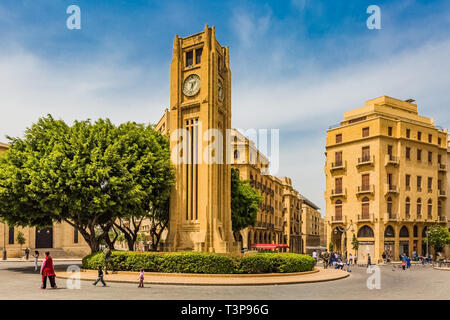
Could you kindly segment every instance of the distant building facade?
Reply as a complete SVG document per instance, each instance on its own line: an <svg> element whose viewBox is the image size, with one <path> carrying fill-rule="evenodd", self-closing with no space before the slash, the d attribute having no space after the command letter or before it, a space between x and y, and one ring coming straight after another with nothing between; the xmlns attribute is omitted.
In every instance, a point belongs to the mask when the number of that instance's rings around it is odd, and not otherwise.
<svg viewBox="0 0 450 320"><path fill-rule="evenodd" d="M325 193L327 234L327 243L333 243L335 251L355 253L351 243L354 234L359 241L358 260L362 262L366 260L369 253L373 261L380 261L383 251L396 261L403 252L410 256L415 252L419 254L426 254L426 232L428 227L435 224L447 225L447 169L447 131L435 126L433 119L419 115L417 107L411 100L404 101L384 96L366 102L364 107L349 111L344 114L344 120L327 131L325 172L326 176L326 189Z"/></svg>

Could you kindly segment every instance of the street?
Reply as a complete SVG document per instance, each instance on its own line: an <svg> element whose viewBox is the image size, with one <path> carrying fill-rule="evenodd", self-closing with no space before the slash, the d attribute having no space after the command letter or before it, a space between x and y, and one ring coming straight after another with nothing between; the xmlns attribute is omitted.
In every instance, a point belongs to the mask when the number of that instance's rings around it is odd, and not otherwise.
<svg viewBox="0 0 450 320"><path fill-rule="evenodd" d="M38 299L73 299L84 300L107 299L121 299L180 300L188 299L205 300L239 300L254 299L281 300L330 299L360 299L364 300L373 299L450 299L450 271L435 270L428 266L413 265L411 270L405 271L391 265L380 266L380 289L368 289L366 281L373 274L368 274L365 267L353 267L350 277L340 280L326 282L284 285L256 286L197 286L163 285L151 285L144 288L137 288L137 284L117 283L107 283L108 287L103 287L99 284L95 287L88 281L81 281L81 289L67 289L65 279L55 279L59 289L40 290L41 277L34 269L33 262L0 262L0 299L4 300L11 299L17 300ZM80 265L80 261L55 261L55 269L64 271L68 266L73 264Z"/></svg>

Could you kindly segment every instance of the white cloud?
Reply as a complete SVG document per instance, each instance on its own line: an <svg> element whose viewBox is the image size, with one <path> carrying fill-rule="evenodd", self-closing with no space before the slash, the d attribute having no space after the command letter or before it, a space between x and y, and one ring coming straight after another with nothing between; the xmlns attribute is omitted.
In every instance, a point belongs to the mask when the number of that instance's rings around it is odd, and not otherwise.
<svg viewBox="0 0 450 320"><path fill-rule="evenodd" d="M323 169L326 131L329 126L341 121L345 111L363 106L366 100L386 95L401 99L414 98L421 114L435 119L436 124L446 127L450 127L450 97L448 93L450 85L450 39L443 41L430 42L419 48L380 58L376 60L351 65L328 72L324 70L311 71L289 79L267 77L262 79L253 77L250 71L245 78L234 79L233 88L233 126L244 128L280 128L281 136L288 130L290 137L280 141L281 154L280 159L281 167L279 175L289 175L300 192L324 209L323 191L326 187Z"/></svg>
<svg viewBox="0 0 450 320"><path fill-rule="evenodd" d="M47 61L28 52L16 48L5 54L0 54L0 122L0 141L4 141L4 135L21 136L24 130L40 117L50 113L56 118L61 118L68 122L78 119L109 117L113 122L135 121L156 123L168 104L169 98L169 82L167 68L160 70L153 69L154 73L150 74L139 68L129 66L114 59L104 58L100 61L96 60L83 63L78 63Z"/></svg>

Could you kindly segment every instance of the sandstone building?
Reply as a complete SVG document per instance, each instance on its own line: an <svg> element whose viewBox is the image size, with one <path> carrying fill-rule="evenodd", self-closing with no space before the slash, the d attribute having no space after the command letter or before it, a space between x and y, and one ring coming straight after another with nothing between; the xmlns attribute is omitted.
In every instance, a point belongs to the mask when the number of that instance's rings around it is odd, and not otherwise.
<svg viewBox="0 0 450 320"><path fill-rule="evenodd" d="M436 126L433 119L419 115L417 105L411 100L404 101L384 96L366 102L365 106L346 112L340 124L327 130L325 171L326 177L326 189L325 193L326 207L327 243L333 242L335 250L355 254L351 242L354 233L359 241L358 261L367 261L367 256L370 252L373 262L380 261L382 253L386 252L391 259L398 260L400 255L405 253L411 256L414 251L419 254L426 254L426 231L429 226L438 223L447 225L446 209L447 205L447 131Z"/></svg>

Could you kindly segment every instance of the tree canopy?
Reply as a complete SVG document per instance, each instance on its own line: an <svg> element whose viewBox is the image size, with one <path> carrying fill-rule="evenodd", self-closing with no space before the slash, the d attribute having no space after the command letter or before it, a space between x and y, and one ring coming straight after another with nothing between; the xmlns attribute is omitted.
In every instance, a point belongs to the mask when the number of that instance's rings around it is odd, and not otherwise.
<svg viewBox="0 0 450 320"><path fill-rule="evenodd" d="M433 225L429 230L428 237L429 245L433 247L436 251L442 251L442 250L445 246L450 244L450 233L446 227L438 225Z"/></svg>
<svg viewBox="0 0 450 320"><path fill-rule="evenodd" d="M99 119L93 123L89 120L76 122L71 126L49 115L40 119L26 130L24 138L9 138L10 148L4 157L0 158L0 216L11 225L48 227L54 222L66 222L78 229L93 251L98 251L100 240L110 241L108 234L116 219L145 216L155 203L167 200L174 181L174 173L170 160L169 140L150 126L128 122L116 127L109 119Z"/></svg>
<svg viewBox="0 0 450 320"><path fill-rule="evenodd" d="M252 188L248 182L240 179L238 170L233 168L231 170L231 204L232 226L232 230L236 233L245 228L254 225L256 221L259 206L262 201L262 198L256 190Z"/></svg>

